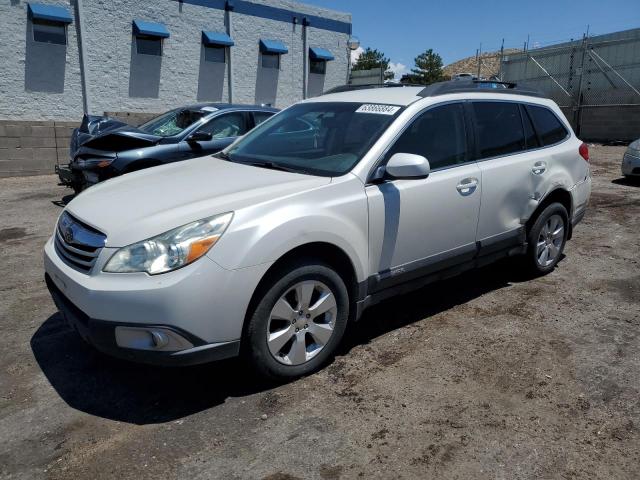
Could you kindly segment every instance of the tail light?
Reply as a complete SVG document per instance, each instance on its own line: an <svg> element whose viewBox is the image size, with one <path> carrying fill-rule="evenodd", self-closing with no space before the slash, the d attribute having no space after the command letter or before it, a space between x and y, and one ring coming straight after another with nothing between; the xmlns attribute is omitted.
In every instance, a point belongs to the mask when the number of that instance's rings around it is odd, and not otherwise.
<svg viewBox="0 0 640 480"><path fill-rule="evenodd" d="M589 162L589 150L587 144L583 143L582 143L579 148L579 153L582 158L586 161Z"/></svg>

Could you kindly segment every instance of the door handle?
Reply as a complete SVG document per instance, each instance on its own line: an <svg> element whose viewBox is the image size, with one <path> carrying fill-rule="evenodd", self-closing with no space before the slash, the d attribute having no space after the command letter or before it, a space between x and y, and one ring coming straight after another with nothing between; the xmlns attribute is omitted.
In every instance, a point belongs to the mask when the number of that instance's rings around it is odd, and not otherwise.
<svg viewBox="0 0 640 480"><path fill-rule="evenodd" d="M460 181L456 188L461 195L466 196L471 195L475 191L477 187L479 182L477 178L469 177L471 178L466 178Z"/></svg>
<svg viewBox="0 0 640 480"><path fill-rule="evenodd" d="M546 170L546 166L547 166L546 162L542 161L535 162L532 168L532 172L537 175L539 175L543 174Z"/></svg>

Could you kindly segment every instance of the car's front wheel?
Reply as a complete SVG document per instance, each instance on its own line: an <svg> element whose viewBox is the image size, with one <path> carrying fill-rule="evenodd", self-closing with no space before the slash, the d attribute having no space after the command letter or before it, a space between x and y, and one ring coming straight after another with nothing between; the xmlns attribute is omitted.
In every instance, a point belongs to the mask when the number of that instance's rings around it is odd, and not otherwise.
<svg viewBox="0 0 640 480"><path fill-rule="evenodd" d="M259 298L248 322L243 341L243 349L245 357L259 374L274 379L288 379L306 375L318 369L332 357L344 333L349 315L349 296L344 281L330 266L318 261L310 260L289 265L278 271L258 294Z"/></svg>

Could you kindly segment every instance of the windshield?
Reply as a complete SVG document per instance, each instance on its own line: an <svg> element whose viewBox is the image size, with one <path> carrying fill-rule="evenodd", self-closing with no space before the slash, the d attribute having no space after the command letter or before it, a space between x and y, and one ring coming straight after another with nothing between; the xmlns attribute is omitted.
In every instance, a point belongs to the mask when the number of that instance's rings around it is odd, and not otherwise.
<svg viewBox="0 0 640 480"><path fill-rule="evenodd" d="M401 111L401 107L388 105L377 105L357 103L335 102L327 103L313 102L293 105L260 125L224 153L232 161L262 165L268 165L299 172L327 176L335 176L345 174L353 168Z"/></svg>
<svg viewBox="0 0 640 480"><path fill-rule="evenodd" d="M201 119L209 113L198 110L180 109L176 109L161 115L139 126L138 129L150 134L166 137L178 135L195 122Z"/></svg>

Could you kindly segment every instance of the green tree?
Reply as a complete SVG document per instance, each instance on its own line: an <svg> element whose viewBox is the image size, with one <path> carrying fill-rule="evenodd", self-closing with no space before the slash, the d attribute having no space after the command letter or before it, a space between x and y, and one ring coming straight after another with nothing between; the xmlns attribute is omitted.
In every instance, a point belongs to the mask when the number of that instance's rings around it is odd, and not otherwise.
<svg viewBox="0 0 640 480"><path fill-rule="evenodd" d="M443 64L442 59L439 54L435 53L432 49L428 49L415 58L415 67L412 71L411 78L414 83L425 84L429 84L443 80Z"/></svg>
<svg viewBox="0 0 640 480"><path fill-rule="evenodd" d="M394 78L394 72L388 70L390 59L385 57L384 53L379 51L376 49L367 48L358 58L353 66L352 70L367 70L377 68L382 68L384 73L384 79L386 80Z"/></svg>

